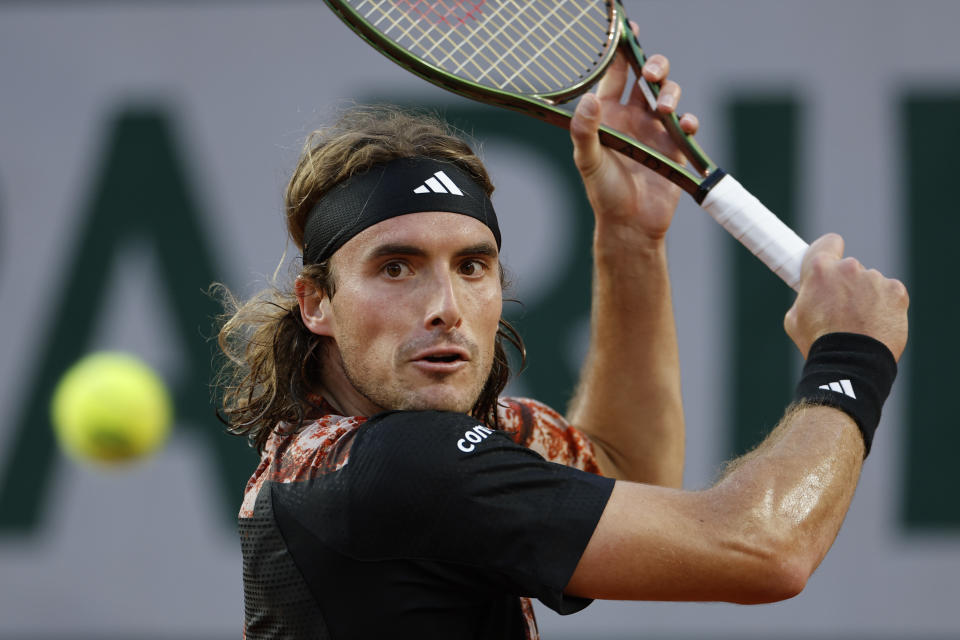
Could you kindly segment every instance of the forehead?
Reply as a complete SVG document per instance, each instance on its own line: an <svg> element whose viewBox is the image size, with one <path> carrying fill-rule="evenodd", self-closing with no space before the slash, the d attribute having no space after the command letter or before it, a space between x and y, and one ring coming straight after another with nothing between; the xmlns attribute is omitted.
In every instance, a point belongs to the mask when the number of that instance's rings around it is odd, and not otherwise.
<svg viewBox="0 0 960 640"><path fill-rule="evenodd" d="M362 260L385 245L404 245L421 249L425 253L457 253L466 248L487 244L496 252L496 240L490 228L479 220L463 214L447 212L420 212L393 217L368 227L345 243L333 256L337 262Z"/></svg>

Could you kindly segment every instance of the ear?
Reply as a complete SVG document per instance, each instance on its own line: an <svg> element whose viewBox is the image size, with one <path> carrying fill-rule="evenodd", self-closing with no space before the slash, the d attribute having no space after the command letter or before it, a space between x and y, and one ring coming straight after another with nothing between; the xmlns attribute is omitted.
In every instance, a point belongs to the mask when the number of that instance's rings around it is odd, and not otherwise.
<svg viewBox="0 0 960 640"><path fill-rule="evenodd" d="M298 300L301 317L305 326L314 334L333 337L334 324L329 299L322 290L318 289L310 280L302 277L297 277L294 287L296 296Z"/></svg>

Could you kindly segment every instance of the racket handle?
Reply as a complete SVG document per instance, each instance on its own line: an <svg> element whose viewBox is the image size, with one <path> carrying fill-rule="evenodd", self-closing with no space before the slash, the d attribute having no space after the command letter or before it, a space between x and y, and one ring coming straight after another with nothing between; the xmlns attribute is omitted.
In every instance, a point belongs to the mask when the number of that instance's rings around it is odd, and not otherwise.
<svg viewBox="0 0 960 640"><path fill-rule="evenodd" d="M716 221L745 246L771 270L796 291L799 287L802 259L809 245L730 175L726 174L709 190L701 205Z"/></svg>

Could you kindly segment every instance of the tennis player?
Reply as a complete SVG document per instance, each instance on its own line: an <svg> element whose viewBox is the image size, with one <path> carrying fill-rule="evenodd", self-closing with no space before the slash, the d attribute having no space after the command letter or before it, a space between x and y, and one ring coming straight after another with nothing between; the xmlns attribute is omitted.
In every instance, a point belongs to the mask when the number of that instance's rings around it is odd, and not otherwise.
<svg viewBox="0 0 960 640"><path fill-rule="evenodd" d="M664 239L680 194L676 187L598 144L596 131L602 120L676 156L677 151L637 90L621 103L628 72L622 61L611 68L595 94L582 99L572 126L575 158L596 217L590 351L567 417L534 400L499 397L510 373L504 347L523 343L502 317L503 276L499 259L501 237L488 174L470 147L436 120L387 109L355 109L309 140L286 193L288 231L303 255L303 269L292 288L238 304L221 333L221 345L237 367L224 404L234 433L248 437L262 457L247 487L239 518L244 563L245 635L250 638L537 638L530 597L565 615L581 610L594 599L772 602L798 594L829 548L844 518L906 340L907 295L903 285L844 257L842 239L830 234L813 243L804 259L802 285L784 325L807 360L794 400L777 428L756 450L734 463L717 485L701 492L682 491L684 430L677 349ZM657 108L672 112L680 95L664 56L652 56L643 73L664 84ZM698 121L685 115L682 126L694 133Z"/></svg>

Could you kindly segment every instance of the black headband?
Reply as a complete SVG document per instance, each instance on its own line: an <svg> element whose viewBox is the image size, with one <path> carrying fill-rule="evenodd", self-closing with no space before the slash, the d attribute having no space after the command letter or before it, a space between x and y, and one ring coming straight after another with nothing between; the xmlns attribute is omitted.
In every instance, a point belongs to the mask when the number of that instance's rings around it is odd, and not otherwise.
<svg viewBox="0 0 960 640"><path fill-rule="evenodd" d="M350 239L368 227L393 217L412 213L438 211L464 214L479 220L491 229L499 249L501 237L494 209L484 189L467 173L454 164L423 157L395 159L350 177L333 188L320 199L308 215L304 233L303 264L307 265L321 262L327 259Z"/></svg>

